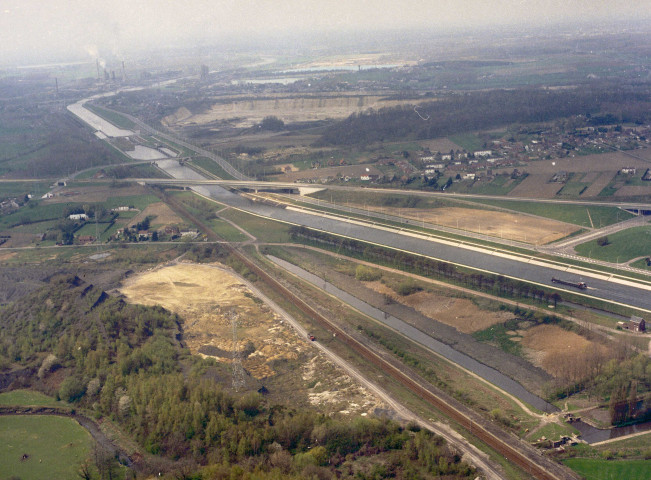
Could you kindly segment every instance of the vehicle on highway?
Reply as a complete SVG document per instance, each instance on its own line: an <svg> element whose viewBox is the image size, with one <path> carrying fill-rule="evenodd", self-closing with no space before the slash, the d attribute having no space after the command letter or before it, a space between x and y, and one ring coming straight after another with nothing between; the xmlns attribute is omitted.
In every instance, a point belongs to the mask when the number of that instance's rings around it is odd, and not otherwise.
<svg viewBox="0 0 651 480"><path fill-rule="evenodd" d="M587 284L584 282L576 282L559 279L552 277L552 283L556 283L564 285L570 286L584 290L585 289L587 289Z"/></svg>

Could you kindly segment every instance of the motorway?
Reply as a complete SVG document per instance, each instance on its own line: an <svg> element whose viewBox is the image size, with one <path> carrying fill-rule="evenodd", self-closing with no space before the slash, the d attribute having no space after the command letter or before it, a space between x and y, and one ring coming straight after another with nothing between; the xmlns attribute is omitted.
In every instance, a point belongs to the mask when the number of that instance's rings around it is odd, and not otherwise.
<svg viewBox="0 0 651 480"><path fill-rule="evenodd" d="M556 266L535 260L500 254L486 249L475 249L459 244L430 240L423 235L411 234L359 222L347 221L338 218L312 214L302 211L279 208L252 202L220 187L203 185L192 188L197 192L233 207L262 216L289 223L308 227L356 239L423 255L445 261L530 282L559 290L565 290L578 295L586 295L635 307L651 312L651 287L632 283L619 283L606 274L585 271L571 266ZM560 286L551 282L552 277L573 281L584 281L589 285L586 291ZM175 168L175 174L180 174L179 170ZM199 175L190 170L192 176Z"/></svg>
<svg viewBox="0 0 651 480"><path fill-rule="evenodd" d="M523 280L559 290L566 290L579 295L586 295L642 309L651 312L651 287L630 282L621 282L615 281L607 275L581 270L575 267L561 267L530 259L525 259L503 254L480 248L470 248L465 245L429 239L422 235L410 234L400 231L324 215L315 215L308 212L291 209L278 208L253 202L213 184L205 184L205 178L189 168L181 165L175 160L157 161L158 166L174 179L202 184L192 187L197 192L226 204L258 215L293 224L305 226L356 239L423 255L455 264L467 266L478 270ZM552 276L571 281L585 281L588 285L588 291L582 291L551 283ZM169 139L197 151L197 147L169 137ZM160 134L136 119L129 117L143 128ZM245 180L241 174L236 177Z"/></svg>

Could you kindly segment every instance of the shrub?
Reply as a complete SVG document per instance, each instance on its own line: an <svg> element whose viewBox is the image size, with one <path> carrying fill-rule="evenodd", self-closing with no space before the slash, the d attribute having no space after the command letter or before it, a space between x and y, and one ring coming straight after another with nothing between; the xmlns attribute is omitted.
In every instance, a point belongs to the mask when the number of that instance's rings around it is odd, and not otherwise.
<svg viewBox="0 0 651 480"><path fill-rule="evenodd" d="M413 280L410 279L402 281L397 287L395 292L402 296L406 296L419 291L423 288L417 285Z"/></svg>
<svg viewBox="0 0 651 480"><path fill-rule="evenodd" d="M377 270L367 266L363 265L357 265L355 272L355 278L360 281L375 281L379 280L382 276L381 272Z"/></svg>
<svg viewBox="0 0 651 480"><path fill-rule="evenodd" d="M48 373L54 370L60 366L60 362L56 356L52 354L48 354L45 358L38 372L38 378L42 378Z"/></svg>
<svg viewBox="0 0 651 480"><path fill-rule="evenodd" d="M62 383L59 389L59 396L61 399L71 403L81 398L85 393L86 389L85 382L80 378L76 376L68 376Z"/></svg>

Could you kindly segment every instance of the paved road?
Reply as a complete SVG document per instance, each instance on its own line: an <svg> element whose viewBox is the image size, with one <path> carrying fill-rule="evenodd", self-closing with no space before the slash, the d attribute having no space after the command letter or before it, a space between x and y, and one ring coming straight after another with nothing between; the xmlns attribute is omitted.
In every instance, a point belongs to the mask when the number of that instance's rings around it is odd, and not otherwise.
<svg viewBox="0 0 651 480"><path fill-rule="evenodd" d="M569 267L557 267L533 261L526 262L492 253L488 253L436 242L417 236L411 236L377 227L348 222L338 219L268 206L254 203L217 186L200 186L194 188L197 192L234 207L279 220L313 228L429 256L434 258L516 278L580 295L584 294L606 300L613 301L651 311L651 296L649 287L624 284L609 280L607 275L593 274ZM589 287L587 292L551 283L552 276L572 281L585 281Z"/></svg>
<svg viewBox="0 0 651 480"><path fill-rule="evenodd" d="M550 283L553 276L572 281L585 281L589 286L589 290L585 293L595 297L637 307L651 311L651 296L648 289L632 285L626 285L610 281L604 275L596 276L575 271L559 272L558 268L542 265L538 262L527 263L511 258L432 241L414 236L404 235L398 232L366 225L344 221L337 219L263 205L251 202L216 185L201 185L193 188L198 192L227 204L247 211L279 220L318 229L412 252L490 272L495 273L581 294L570 287L566 288ZM235 169L220 158L211 153L165 134L157 132L136 118L127 116L143 128L212 158L230 171ZM169 165L161 166L159 161L159 166L176 179L199 180L200 175L188 168ZM234 170L233 176L240 179L245 176Z"/></svg>

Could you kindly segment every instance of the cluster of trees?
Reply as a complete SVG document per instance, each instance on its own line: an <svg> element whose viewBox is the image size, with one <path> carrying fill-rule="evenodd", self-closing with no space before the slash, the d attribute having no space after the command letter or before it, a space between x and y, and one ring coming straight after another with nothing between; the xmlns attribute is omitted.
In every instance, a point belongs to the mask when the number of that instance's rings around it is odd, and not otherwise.
<svg viewBox="0 0 651 480"><path fill-rule="evenodd" d="M538 88L526 88L511 90L496 90L459 93L418 105L420 115L415 112L413 104L356 113L326 129L318 143L320 145L349 145L366 144L382 141L435 138L465 132L492 128L517 123L545 122L575 115L589 115L598 123L611 120L615 123L630 122L645 122L651 120L651 94L641 86L621 86L617 85L570 90L553 90ZM430 117L426 121L422 117L424 112Z"/></svg>
<svg viewBox="0 0 651 480"><path fill-rule="evenodd" d="M255 391L236 396L228 393L214 380L221 368L213 361L191 356L181 342L181 318L161 308L129 305L72 276L52 278L49 285L1 309L4 327L0 332L0 354L6 358L4 364L17 363L34 368L34 383L65 400L115 420L149 452L177 460L171 467L197 473L196 478L235 478L249 471L256 478L427 478L440 475L450 478L474 478L476 472L447 447L442 439L414 426L405 428L390 420L377 418L337 419L290 406L270 405ZM47 380L54 370L65 373L60 385ZM92 472L86 463L81 474L91 477ZM359 462L372 455L376 460Z"/></svg>

